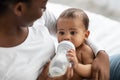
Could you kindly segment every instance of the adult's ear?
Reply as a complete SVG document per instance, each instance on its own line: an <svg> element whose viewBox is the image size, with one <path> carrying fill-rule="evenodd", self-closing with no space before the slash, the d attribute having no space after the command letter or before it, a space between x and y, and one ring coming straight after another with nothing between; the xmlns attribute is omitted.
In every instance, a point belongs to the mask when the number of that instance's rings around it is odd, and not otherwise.
<svg viewBox="0 0 120 80"><path fill-rule="evenodd" d="M13 10L15 14L15 15L20 16L25 12L26 8L26 4L21 2L20 2L16 4L15 3Z"/></svg>

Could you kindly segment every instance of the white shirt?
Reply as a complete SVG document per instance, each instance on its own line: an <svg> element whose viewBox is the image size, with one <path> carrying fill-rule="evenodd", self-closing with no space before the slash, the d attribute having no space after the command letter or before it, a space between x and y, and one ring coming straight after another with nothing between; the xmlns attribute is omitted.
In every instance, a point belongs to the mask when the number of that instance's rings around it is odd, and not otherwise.
<svg viewBox="0 0 120 80"><path fill-rule="evenodd" d="M46 27L41 25L36 26L30 27L29 28L29 33L27 39L21 44L17 46L8 48L0 47L0 80L36 80L37 77L40 72L42 71L44 64L46 64L54 54L54 52L55 50L53 41Z"/></svg>

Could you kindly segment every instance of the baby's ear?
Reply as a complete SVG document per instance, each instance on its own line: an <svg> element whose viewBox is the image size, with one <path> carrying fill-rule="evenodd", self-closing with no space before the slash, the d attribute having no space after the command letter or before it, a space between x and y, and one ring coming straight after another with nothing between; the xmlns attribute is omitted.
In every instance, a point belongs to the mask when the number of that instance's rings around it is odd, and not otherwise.
<svg viewBox="0 0 120 80"><path fill-rule="evenodd" d="M85 40L87 40L89 36L90 32L91 31L87 30L85 32Z"/></svg>

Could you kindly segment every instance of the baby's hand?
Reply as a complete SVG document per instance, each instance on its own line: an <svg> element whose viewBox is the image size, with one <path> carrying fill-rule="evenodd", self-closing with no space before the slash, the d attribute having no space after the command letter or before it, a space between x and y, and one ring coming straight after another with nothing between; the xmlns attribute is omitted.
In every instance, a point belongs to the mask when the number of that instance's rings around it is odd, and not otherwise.
<svg viewBox="0 0 120 80"><path fill-rule="evenodd" d="M76 68L77 67L79 62L78 61L75 50L72 49L68 51L67 55L68 59L71 63L73 68Z"/></svg>

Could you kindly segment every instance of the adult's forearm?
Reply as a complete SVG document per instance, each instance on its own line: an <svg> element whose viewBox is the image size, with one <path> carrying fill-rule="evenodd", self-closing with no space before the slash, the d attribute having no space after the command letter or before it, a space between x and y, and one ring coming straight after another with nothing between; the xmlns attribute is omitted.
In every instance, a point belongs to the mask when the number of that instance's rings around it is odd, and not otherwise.
<svg viewBox="0 0 120 80"><path fill-rule="evenodd" d="M103 50L100 50L96 56L96 57L93 62L92 65L92 76L93 80L97 80L95 79L102 80L109 80L110 76L110 68L109 57L107 53Z"/></svg>

